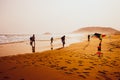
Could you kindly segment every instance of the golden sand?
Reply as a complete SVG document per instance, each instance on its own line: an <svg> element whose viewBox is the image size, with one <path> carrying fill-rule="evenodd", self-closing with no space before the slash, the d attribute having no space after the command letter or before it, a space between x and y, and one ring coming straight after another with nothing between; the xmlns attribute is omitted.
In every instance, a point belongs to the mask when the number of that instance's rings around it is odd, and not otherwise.
<svg viewBox="0 0 120 80"><path fill-rule="evenodd" d="M103 38L102 45L102 51L100 51L104 54L100 56L102 57L97 57L99 56L94 54L96 54L98 45L100 41L96 38L91 38L91 40L90 42L86 41L80 43L76 43L64 48L59 48L55 50L51 50L37 53L29 54L27 54L12 56L1 57L0 60L0 80L120 80L120 35L113 35L111 36L105 36L107 37Z"/></svg>

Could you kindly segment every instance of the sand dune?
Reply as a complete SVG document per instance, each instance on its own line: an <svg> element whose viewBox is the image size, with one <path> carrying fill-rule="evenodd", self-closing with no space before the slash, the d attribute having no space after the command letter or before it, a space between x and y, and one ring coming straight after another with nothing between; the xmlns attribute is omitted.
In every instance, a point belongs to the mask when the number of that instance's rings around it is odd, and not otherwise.
<svg viewBox="0 0 120 80"><path fill-rule="evenodd" d="M120 80L120 35L113 35L110 37L107 36L103 39L102 44L102 51L100 51L104 54L100 57L97 56L99 55L95 55L97 51L97 47L99 43L99 39L95 38L92 38L90 42L85 41L80 43L76 43L64 48L59 48L55 50L49 50L47 51L30 54L26 54L14 56L10 56L2 57L0 59L0 80Z"/></svg>
<svg viewBox="0 0 120 80"><path fill-rule="evenodd" d="M77 30L72 32L73 33L94 33L98 32L98 33L111 34L119 34L120 32L120 31L117 30L109 27L105 27L95 26L91 26L87 27L81 28Z"/></svg>

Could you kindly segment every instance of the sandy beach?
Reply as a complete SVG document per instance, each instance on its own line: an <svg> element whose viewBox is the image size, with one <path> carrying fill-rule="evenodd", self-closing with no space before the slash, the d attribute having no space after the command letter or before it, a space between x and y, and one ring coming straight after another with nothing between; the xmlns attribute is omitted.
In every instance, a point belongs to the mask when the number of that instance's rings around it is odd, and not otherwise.
<svg viewBox="0 0 120 80"><path fill-rule="evenodd" d="M18 41L5 43L1 43L0 46L0 57L4 56L15 55L29 53L31 54L32 52L32 46L30 45L30 41L28 40L24 40L26 41ZM48 38L48 36L46 40L45 39L41 40L38 39L38 37L35 43L36 44L35 48L35 52L42 52L47 50L51 50L51 46L50 41ZM80 42L81 42L85 39L84 38L83 36L78 36L78 35L75 37L70 37L70 36L69 34L66 38L66 46L65 44L66 47L73 43ZM52 44L53 45L53 49L56 49L62 47L62 43L60 38L58 38L54 37L54 40ZM29 40L29 37L28 38Z"/></svg>
<svg viewBox="0 0 120 80"><path fill-rule="evenodd" d="M102 57L98 57L98 55L95 55L97 51L97 49L99 42L100 42L98 38L91 38L90 42L86 41L78 43L71 44L71 45L64 48L62 48L60 47L54 50L48 50L43 52L39 52L28 54L30 49L32 47L28 46L28 43L25 44L28 49L25 48L20 45L17 47L21 46L21 50L25 53L22 54L10 56L0 57L0 80L120 80L120 35L110 35L112 36L107 36L103 38L102 43L102 48L101 52L104 54L100 56ZM7 52L12 53L11 49L13 44L6 44L1 46L2 47L0 51L2 51L0 53L5 54L2 52ZM16 46L21 43L14 43ZM16 49L16 53L18 53L17 51ZM4 46L7 45L6 47Z"/></svg>
<svg viewBox="0 0 120 80"><path fill-rule="evenodd" d="M15 55L29 53L31 54L32 52L32 48L29 41L20 41L22 42L17 42L2 44L0 45L0 49L1 53L0 51L0 57L4 56ZM51 48L50 41L36 41L36 47L35 51L38 52L42 52L46 50L51 50ZM60 41L56 41L53 45L55 46L53 48L55 49L62 46L61 42Z"/></svg>

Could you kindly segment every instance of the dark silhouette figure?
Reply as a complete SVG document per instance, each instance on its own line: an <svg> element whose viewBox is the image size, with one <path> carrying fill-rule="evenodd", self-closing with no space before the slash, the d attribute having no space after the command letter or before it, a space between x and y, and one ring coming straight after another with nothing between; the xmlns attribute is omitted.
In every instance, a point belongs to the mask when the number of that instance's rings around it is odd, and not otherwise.
<svg viewBox="0 0 120 80"><path fill-rule="evenodd" d="M98 51L101 51L101 40L98 47Z"/></svg>
<svg viewBox="0 0 120 80"><path fill-rule="evenodd" d="M53 37L51 37L51 40L50 38L51 41L51 45L53 42Z"/></svg>
<svg viewBox="0 0 120 80"><path fill-rule="evenodd" d="M50 45L51 43L51 50L53 50L53 37L51 37L50 41L51 41Z"/></svg>
<svg viewBox="0 0 120 80"><path fill-rule="evenodd" d="M34 35L30 37L30 44L32 47L32 52L35 52L35 35L33 34Z"/></svg>
<svg viewBox="0 0 120 80"><path fill-rule="evenodd" d="M95 54L98 54L98 57L102 57L100 56L104 54L102 53L101 52L101 42L103 41L100 41L99 46L96 48L98 48L98 52Z"/></svg>
<svg viewBox="0 0 120 80"><path fill-rule="evenodd" d="M90 41L90 35L88 35L88 41Z"/></svg>
<svg viewBox="0 0 120 80"><path fill-rule="evenodd" d="M61 40L64 48L65 42L65 35L61 37Z"/></svg>

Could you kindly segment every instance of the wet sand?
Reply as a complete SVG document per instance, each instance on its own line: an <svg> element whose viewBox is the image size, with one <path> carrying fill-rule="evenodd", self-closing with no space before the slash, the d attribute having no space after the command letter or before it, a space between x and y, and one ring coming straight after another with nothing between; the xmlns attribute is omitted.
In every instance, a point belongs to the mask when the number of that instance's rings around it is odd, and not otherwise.
<svg viewBox="0 0 120 80"><path fill-rule="evenodd" d="M14 42L8 43L0 44L0 57L5 56L13 55L24 54L30 53L31 55L32 51L32 46L31 46L29 41L23 41L19 42ZM35 43L36 47L35 45L35 52L42 52L47 50L51 50L51 47L50 40L37 40ZM56 39L54 40L52 46L53 44L52 48L55 49L56 49L63 46L62 45L61 39ZM73 38L66 38L66 45L64 46L68 46L73 43L78 42L78 40ZM82 41L81 39L80 41Z"/></svg>
<svg viewBox="0 0 120 80"><path fill-rule="evenodd" d="M24 54L30 53L31 55L32 51L32 47L29 42L30 41L24 41L20 42L16 42L3 44L0 45L0 57L5 56L13 55ZM50 41L36 41L36 47L35 51L38 52L42 52L46 50L51 50L51 48ZM53 49L57 48L62 46L63 45L59 42L61 41L57 41L52 45L54 45Z"/></svg>
<svg viewBox="0 0 120 80"><path fill-rule="evenodd" d="M29 54L24 54L11 56L1 57L0 60L0 80L120 80L120 35L112 35L111 37L105 36L107 37L103 38L102 45L102 51L100 51L104 54L100 56L102 57L98 57L98 55L95 55L97 51L97 48L99 43L99 39L95 38L92 38L90 42L86 41L78 43L76 43L64 48L58 48L54 50L50 50L42 52L33 53Z"/></svg>

